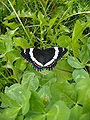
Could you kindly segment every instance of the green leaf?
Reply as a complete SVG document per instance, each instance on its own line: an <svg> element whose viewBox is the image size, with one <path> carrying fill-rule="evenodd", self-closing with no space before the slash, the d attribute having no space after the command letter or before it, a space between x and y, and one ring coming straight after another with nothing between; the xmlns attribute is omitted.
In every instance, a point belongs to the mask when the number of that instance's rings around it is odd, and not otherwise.
<svg viewBox="0 0 90 120"><path fill-rule="evenodd" d="M29 101L29 100L33 99L30 97L32 97L31 90L35 90L34 91L38 88L39 84L38 78L37 78L33 72L26 71L23 75L22 84L22 92L23 90L22 97L22 114L24 115L28 112L31 105Z"/></svg>
<svg viewBox="0 0 90 120"><path fill-rule="evenodd" d="M86 78L82 79L77 83L76 88L76 89L78 93L78 98L77 99L78 103L83 105L83 111L84 113L89 112L90 112L90 78L88 78L84 79Z"/></svg>
<svg viewBox="0 0 90 120"><path fill-rule="evenodd" d="M26 61L21 58L19 60L18 58L15 64L15 67L20 70L23 71L25 70L26 66Z"/></svg>
<svg viewBox="0 0 90 120"><path fill-rule="evenodd" d="M33 72L26 71L23 75L23 77L22 84L26 84L27 87L29 82L30 82L30 87L29 85L31 91L32 90L37 90L37 89L39 85L39 80L38 79Z"/></svg>
<svg viewBox="0 0 90 120"><path fill-rule="evenodd" d="M60 59L62 60L58 61L58 63L54 69L53 71L56 76L57 80L60 81L65 81L73 79L72 78L72 74L73 68L68 64L66 60Z"/></svg>
<svg viewBox="0 0 90 120"><path fill-rule="evenodd" d="M27 41L23 38L19 37L18 38L14 37L13 39L15 43L16 46L19 46L23 48L24 49L31 47L30 46Z"/></svg>
<svg viewBox="0 0 90 120"><path fill-rule="evenodd" d="M80 120L90 120L90 114L88 113L86 114L82 114L80 118Z"/></svg>
<svg viewBox="0 0 90 120"><path fill-rule="evenodd" d="M27 10L25 13L23 9L20 14L20 11L17 12L18 16L20 17L27 18L25 17L32 18L33 15L29 12ZM14 12L10 12L12 13L3 19L5 20L9 20L17 18L16 17L15 13ZM19 3L20 3L20 2L19 1ZM19 8L19 10L20 10L20 9Z"/></svg>
<svg viewBox="0 0 90 120"><path fill-rule="evenodd" d="M57 44L61 47L65 47L70 46L71 42L71 40L69 36L67 36L63 35L59 37L57 41Z"/></svg>
<svg viewBox="0 0 90 120"><path fill-rule="evenodd" d="M45 19L43 14L39 11L38 16L40 23L44 24L42 25L47 25L48 27L48 23Z"/></svg>
<svg viewBox="0 0 90 120"><path fill-rule="evenodd" d="M10 86L11 87L6 87L5 90L5 94L11 98L11 99L16 100L17 103L21 105L22 103L22 89L20 84L17 83Z"/></svg>
<svg viewBox="0 0 90 120"><path fill-rule="evenodd" d="M38 93L44 104L47 105L49 104L51 98L50 87L48 86L42 86L42 87L39 91Z"/></svg>
<svg viewBox="0 0 90 120"><path fill-rule="evenodd" d="M80 39L82 36L82 31L83 33L82 26L79 20L77 20L73 31L72 38L72 45L73 53L75 57L79 57L79 50L80 44L79 46L78 39Z"/></svg>
<svg viewBox="0 0 90 120"><path fill-rule="evenodd" d="M21 108L19 107L12 107L14 108L9 108L5 109L1 116L2 119L3 117L3 120L15 120L16 117L18 113Z"/></svg>
<svg viewBox="0 0 90 120"><path fill-rule="evenodd" d="M88 21L82 26L79 20L76 21L76 22L72 36L72 45L73 53L75 57L79 57L80 51L79 50L80 46L78 42L78 38L79 40L82 36L82 34L85 28L90 26L90 21Z"/></svg>
<svg viewBox="0 0 90 120"><path fill-rule="evenodd" d="M37 114L33 115L29 115L29 117L26 117L25 120L45 120L46 116L43 114Z"/></svg>
<svg viewBox="0 0 90 120"><path fill-rule="evenodd" d="M56 82L56 77L53 73L52 71L45 71L47 70L41 72L41 74L40 84L41 86L46 85L44 84L50 85Z"/></svg>
<svg viewBox="0 0 90 120"><path fill-rule="evenodd" d="M31 72L27 71L26 71L23 76L22 84L23 86L23 91L22 102L23 102L22 106L23 104L22 109L22 113L25 115L28 111L30 106L29 102L30 96L32 101L32 98L30 90L36 90L37 89L39 85L39 81L38 80L36 76L35 78L35 74ZM35 97L35 99L36 99L36 98ZM35 101L35 100L34 99L34 101ZM32 104L33 104L33 103L32 102ZM34 104L35 104L35 103L34 102ZM31 107L32 107L32 106L31 105Z"/></svg>
<svg viewBox="0 0 90 120"><path fill-rule="evenodd" d="M88 44L83 45L80 53L80 59L84 65L86 63L90 60L90 47L89 46L90 44L86 43Z"/></svg>
<svg viewBox="0 0 90 120"><path fill-rule="evenodd" d="M3 22L4 25L10 27L12 29L16 29L18 26L19 25L15 22L10 22L9 24L7 20Z"/></svg>
<svg viewBox="0 0 90 120"><path fill-rule="evenodd" d="M55 22L58 16L57 16L54 18L50 19L49 24L49 28L48 26L47 33L48 33L50 29L51 29Z"/></svg>
<svg viewBox="0 0 90 120"><path fill-rule="evenodd" d="M47 119L50 120L69 120L70 112L70 110L63 101L57 101L51 108L47 114ZM54 113L55 113L55 114L54 115Z"/></svg>
<svg viewBox="0 0 90 120"><path fill-rule="evenodd" d="M30 91L31 88L30 83L31 85L30 76L32 74L26 74L28 73L25 74L24 72L22 83L22 114L25 115L29 110L30 106L30 102L29 102L31 95L31 89ZM25 79L26 81L24 81ZM27 80L26 79L27 77Z"/></svg>
<svg viewBox="0 0 90 120"><path fill-rule="evenodd" d="M82 28L80 21L78 20L77 19L74 29L72 36L72 42L76 42L76 40L80 39L82 36L82 31L83 33Z"/></svg>
<svg viewBox="0 0 90 120"><path fill-rule="evenodd" d="M85 78L89 78L89 76L87 72L83 69L78 70L77 68L76 70L74 70L72 75L74 80L77 82L79 79Z"/></svg>
<svg viewBox="0 0 90 120"><path fill-rule="evenodd" d="M41 113L45 113L45 107L42 101L37 93L37 92L32 91L30 102L30 111L32 112Z"/></svg>
<svg viewBox="0 0 90 120"><path fill-rule="evenodd" d="M81 106L80 106L76 104L71 110L70 116L69 120L80 120L81 114L82 116L82 111L83 111Z"/></svg>
<svg viewBox="0 0 90 120"><path fill-rule="evenodd" d="M1 35L1 39L4 40L7 53L8 51L9 53L12 49L13 45L12 37L13 37L15 32L16 32L17 29L13 30L11 30L7 29L7 31L5 35Z"/></svg>
<svg viewBox="0 0 90 120"><path fill-rule="evenodd" d="M1 103L2 108L5 107L16 107L17 106L18 108L19 104L15 101L17 100L14 100L7 96L6 94L2 93L0 94L2 101L2 105Z"/></svg>
<svg viewBox="0 0 90 120"><path fill-rule="evenodd" d="M22 91L22 114L24 115L29 111L30 105L29 101L31 96L31 91L30 91L28 86L27 88L23 86ZM29 83L28 85L30 85Z"/></svg>
<svg viewBox="0 0 90 120"><path fill-rule="evenodd" d="M68 56L68 61L69 65L75 68L84 68L84 66L79 62L77 58L70 56Z"/></svg>
<svg viewBox="0 0 90 120"><path fill-rule="evenodd" d="M60 28L61 31L66 31L64 32L70 33L70 29L67 27L63 25L61 25Z"/></svg>
<svg viewBox="0 0 90 120"><path fill-rule="evenodd" d="M5 53L5 42L2 40L0 40L0 54L3 53Z"/></svg>
<svg viewBox="0 0 90 120"><path fill-rule="evenodd" d="M14 49L14 50L11 51L6 54L7 58L8 58L8 62L11 64L13 64L13 62L20 58L20 54L19 51Z"/></svg>
<svg viewBox="0 0 90 120"><path fill-rule="evenodd" d="M76 103L76 94L77 94L73 85L68 83L69 82L60 81L52 85L50 89L51 89L51 94L53 102L60 100L64 101L69 107Z"/></svg>

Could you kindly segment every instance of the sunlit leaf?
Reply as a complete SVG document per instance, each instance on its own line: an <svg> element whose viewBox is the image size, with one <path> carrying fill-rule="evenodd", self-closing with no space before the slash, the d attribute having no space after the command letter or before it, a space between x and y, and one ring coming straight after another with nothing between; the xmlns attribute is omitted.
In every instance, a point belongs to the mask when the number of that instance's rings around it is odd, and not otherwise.
<svg viewBox="0 0 90 120"><path fill-rule="evenodd" d="M59 119L65 120L69 120L70 112L70 110L63 101L57 101L51 108L47 114L47 119L50 120L61 120ZM55 113L55 114L52 113L56 112Z"/></svg>
<svg viewBox="0 0 90 120"><path fill-rule="evenodd" d="M24 38L18 37L19 38L14 37L14 39L13 39L15 43L16 46L19 46L23 48L24 49L29 48L30 47L28 43Z"/></svg>
<svg viewBox="0 0 90 120"><path fill-rule="evenodd" d="M38 88L39 84L38 78L37 78L33 72L26 71L23 75L23 77L22 84L26 84L27 87L29 83L30 84L29 89L32 90L36 90Z"/></svg>
<svg viewBox="0 0 90 120"><path fill-rule="evenodd" d="M87 72L83 69L78 69L80 70L76 69L74 70L72 75L74 80L75 80L77 83L80 78L82 79L83 78L89 78L89 76Z"/></svg>
<svg viewBox="0 0 90 120"><path fill-rule="evenodd" d="M75 68L83 68L84 67L79 61L77 58L70 56L68 56L68 62L70 65L71 66Z"/></svg>
<svg viewBox="0 0 90 120"><path fill-rule="evenodd" d="M80 53L80 59L84 64L88 62L90 59L90 46L89 48L90 44L86 43L88 44L83 45Z"/></svg>
<svg viewBox="0 0 90 120"><path fill-rule="evenodd" d="M7 87L5 89L5 94L11 98L11 99L16 100L16 101L18 104L22 104L22 89L20 84L16 83L16 84L11 85L13 86ZM17 98L17 96L18 96L18 97Z"/></svg>
<svg viewBox="0 0 90 120"><path fill-rule="evenodd" d="M78 83L77 82L76 89L78 93L78 100L77 98L78 103L83 105L83 111L86 112L90 112L90 78L83 78L85 79L81 79Z"/></svg>
<svg viewBox="0 0 90 120"><path fill-rule="evenodd" d="M59 37L57 42L60 47L65 47L70 46L71 42L71 40L69 36L68 36L63 35Z"/></svg>
<svg viewBox="0 0 90 120"><path fill-rule="evenodd" d="M73 85L69 84L68 82L60 81L52 85L50 89L51 89L51 95L54 102L59 100L63 100L67 105L72 106L76 101L76 94L77 94Z"/></svg>

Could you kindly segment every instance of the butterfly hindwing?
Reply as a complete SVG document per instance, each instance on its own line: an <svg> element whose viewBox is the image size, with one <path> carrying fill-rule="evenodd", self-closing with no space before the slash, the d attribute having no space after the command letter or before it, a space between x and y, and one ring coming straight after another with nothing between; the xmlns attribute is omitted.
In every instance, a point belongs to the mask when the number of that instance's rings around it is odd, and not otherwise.
<svg viewBox="0 0 90 120"><path fill-rule="evenodd" d="M43 68L50 70L54 67L56 66L58 60L62 58L63 56L67 51L67 49L65 48L58 47L54 47L52 48L48 48L44 50L42 48L42 50L34 48L29 48L25 50L21 50L21 55L29 62L31 62L35 70L36 69L39 71L43 70Z"/></svg>

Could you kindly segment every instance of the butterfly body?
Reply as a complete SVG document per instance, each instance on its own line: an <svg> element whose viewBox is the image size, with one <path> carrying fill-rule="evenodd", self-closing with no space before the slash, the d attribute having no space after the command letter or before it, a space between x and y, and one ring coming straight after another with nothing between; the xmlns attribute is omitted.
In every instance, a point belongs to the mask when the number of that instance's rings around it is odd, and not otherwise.
<svg viewBox="0 0 90 120"><path fill-rule="evenodd" d="M52 70L52 68L56 66L58 60L62 58L63 56L67 51L67 49L65 48L58 47L54 47L52 48L48 48L44 50L45 49L30 48L29 48L25 50L21 50L21 54L27 61L32 63L34 69L37 69L39 71L43 70L44 68L48 70Z"/></svg>

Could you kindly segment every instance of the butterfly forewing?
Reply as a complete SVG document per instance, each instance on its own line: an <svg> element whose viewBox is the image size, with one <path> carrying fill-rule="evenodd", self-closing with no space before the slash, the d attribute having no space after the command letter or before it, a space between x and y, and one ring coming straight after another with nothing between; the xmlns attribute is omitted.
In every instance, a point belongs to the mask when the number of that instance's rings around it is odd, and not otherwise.
<svg viewBox="0 0 90 120"><path fill-rule="evenodd" d="M59 47L58 50L59 48L59 52L57 60L60 60L64 55L65 53L66 55L67 50L68 49Z"/></svg>

